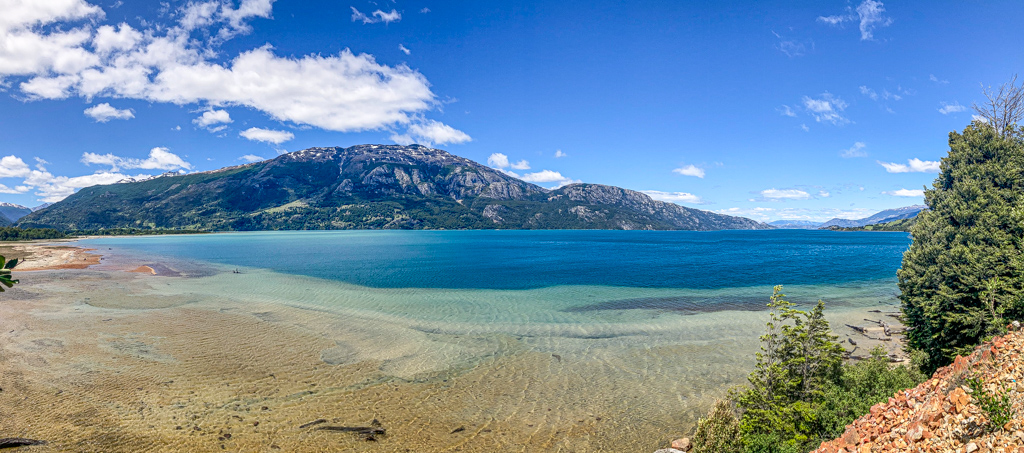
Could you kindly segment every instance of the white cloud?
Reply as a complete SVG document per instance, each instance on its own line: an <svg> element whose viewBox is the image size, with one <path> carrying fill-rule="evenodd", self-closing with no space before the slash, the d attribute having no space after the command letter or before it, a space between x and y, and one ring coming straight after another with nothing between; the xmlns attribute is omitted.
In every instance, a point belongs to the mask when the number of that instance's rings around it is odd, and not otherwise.
<svg viewBox="0 0 1024 453"><path fill-rule="evenodd" d="M845 101L825 91L817 100L804 95L803 100L804 107L814 116L816 121L821 122L828 122L838 126L845 125L851 121L842 115L842 113L848 105Z"/></svg>
<svg viewBox="0 0 1024 453"><path fill-rule="evenodd" d="M668 192L649 190L640 191L653 199L678 204L682 203L697 204L702 204L703 202L700 197L690 193L682 192Z"/></svg>
<svg viewBox="0 0 1024 453"><path fill-rule="evenodd" d="M807 199L811 197L810 194L802 190L794 189L776 189L772 188L759 192L764 199L774 200L785 199Z"/></svg>
<svg viewBox="0 0 1024 453"><path fill-rule="evenodd" d="M549 170L544 170L537 172L524 174L519 178L527 182L540 183L557 183L563 185L575 182L579 182L566 177L557 172Z"/></svg>
<svg viewBox="0 0 1024 453"><path fill-rule="evenodd" d="M559 149L558 151L557 149L554 155L555 158L560 158L567 157L567 154L562 151Z"/></svg>
<svg viewBox="0 0 1024 453"><path fill-rule="evenodd" d="M213 107L242 106L261 111L272 119L343 132L389 129L420 122L422 128L432 125L422 120L422 114L439 106L425 76L407 66L378 64L373 56L344 50L334 55L277 56L269 45L226 56L218 47L235 34L250 32L246 21L258 17L270 18L273 0L242 0L235 9L233 2L221 1L190 2L170 14L178 23L170 25L145 24L138 30L126 24L95 27L83 20L103 18L103 10L80 0L59 0L44 2L4 0L0 27L0 84L17 87L28 99L63 99L73 95L84 98L108 97L178 104L205 104ZM385 23L399 20L400 12L375 11L371 18ZM21 83L10 83L10 77L25 78Z"/></svg>
<svg viewBox="0 0 1024 453"><path fill-rule="evenodd" d="M0 158L0 178L8 178L27 177L31 172L29 166L21 159L13 155Z"/></svg>
<svg viewBox="0 0 1024 453"><path fill-rule="evenodd" d="M393 135L391 139L400 138L411 138L415 140L414 143L420 143L430 146L435 144L439 145L458 144L469 142L473 139L467 134L435 120L425 120L410 124L405 135Z"/></svg>
<svg viewBox="0 0 1024 453"><path fill-rule="evenodd" d="M110 154L83 153L81 161L88 165L94 164L101 165L107 165L111 167L110 172L116 172L122 169L127 169L172 170L188 170L192 168L192 165L185 161L176 154L169 152L168 148L157 147L150 150L149 156L145 159L127 158L117 156Z"/></svg>
<svg viewBox="0 0 1024 453"><path fill-rule="evenodd" d="M781 115L791 117L795 117L797 116L795 112L790 106L786 105L782 105L782 106L777 109L777 110Z"/></svg>
<svg viewBox="0 0 1024 453"><path fill-rule="evenodd" d="M951 104L946 102L941 102L942 107L937 110L944 115L951 113L961 112L966 111L966 107L955 101Z"/></svg>
<svg viewBox="0 0 1024 453"><path fill-rule="evenodd" d="M432 11L429 8L425 7L420 10L420 13L428 13Z"/></svg>
<svg viewBox="0 0 1024 453"><path fill-rule="evenodd" d="M842 158L846 158L865 157L868 155L864 150L866 144L862 142L855 142L851 148L843 150L840 154Z"/></svg>
<svg viewBox="0 0 1024 453"><path fill-rule="evenodd" d="M192 122L200 127L206 128L215 124L228 123L232 123L233 121L227 111L211 109L212 110L205 111L201 116L194 119Z"/></svg>
<svg viewBox="0 0 1024 453"><path fill-rule="evenodd" d="M861 33L861 40L873 40L873 33L876 27L884 27L892 24L893 19L884 15L885 10L882 2L873 0L865 0L854 10L848 7L846 13L841 15L825 16L821 16L817 18L818 21L835 26L840 26L847 22L854 21L859 22L859 29Z"/></svg>
<svg viewBox="0 0 1024 453"><path fill-rule="evenodd" d="M908 159L908 164L891 163L876 161L885 168L887 172L892 173L925 172L936 173L940 171L940 161L923 161L916 158Z"/></svg>
<svg viewBox="0 0 1024 453"><path fill-rule="evenodd" d="M125 120L134 118L134 112L130 109L117 109L113 107L108 103L102 103L86 109L85 108L84 113L92 118L97 122L106 122L112 119L123 119Z"/></svg>
<svg viewBox="0 0 1024 453"><path fill-rule="evenodd" d="M287 131L274 130L252 127L239 133L239 135L250 140L276 144L280 144L294 138L294 134Z"/></svg>
<svg viewBox="0 0 1024 453"><path fill-rule="evenodd" d="M249 163L258 162L264 160L266 160L262 157L250 154L248 154L240 157L237 159L245 161Z"/></svg>
<svg viewBox="0 0 1024 453"><path fill-rule="evenodd" d="M351 19L353 22L360 21L364 24L368 24L384 22L386 24L399 21L401 20L402 15L393 8L389 13L378 9L369 15L361 12L354 7L350 7L352 11Z"/></svg>
<svg viewBox="0 0 1024 453"><path fill-rule="evenodd" d="M526 160L521 160L512 164L511 163L510 168L514 170L527 170L531 168L528 161Z"/></svg>
<svg viewBox="0 0 1024 453"><path fill-rule="evenodd" d="M987 123L988 121L989 120L976 114L972 114L972 121L978 121L983 123Z"/></svg>
<svg viewBox="0 0 1024 453"><path fill-rule="evenodd" d="M948 84L950 82L947 80L942 80L937 77L933 74L929 74L929 80L937 84L942 85Z"/></svg>
<svg viewBox="0 0 1024 453"><path fill-rule="evenodd" d="M410 49L407 48L402 44L399 45L399 50L403 52L404 54L408 55L412 54L411 53Z"/></svg>
<svg viewBox="0 0 1024 453"><path fill-rule="evenodd" d="M866 86L860 86L859 89L861 93L862 94L866 96L867 96L873 100L877 100L878 98L878 94L872 89Z"/></svg>
<svg viewBox="0 0 1024 453"><path fill-rule="evenodd" d="M804 132L809 132L810 130L810 128L805 124L801 124L800 127Z"/></svg>
<svg viewBox="0 0 1024 453"><path fill-rule="evenodd" d="M488 157L487 161L488 165L494 168L506 168L510 166L510 163L508 159L508 156L502 153L493 153Z"/></svg>
<svg viewBox="0 0 1024 453"><path fill-rule="evenodd" d="M679 168L673 169L672 172L688 176L692 176L700 178L704 178L705 172L703 169L699 168L694 165L690 164Z"/></svg>
<svg viewBox="0 0 1024 453"><path fill-rule="evenodd" d="M823 198L827 198L831 196L831 195L829 192L822 190L823 191L819 191L818 196Z"/></svg>
<svg viewBox="0 0 1024 453"><path fill-rule="evenodd" d="M924 190L898 189L898 190L886 192L882 193L893 196L906 197L923 197L924 193Z"/></svg>

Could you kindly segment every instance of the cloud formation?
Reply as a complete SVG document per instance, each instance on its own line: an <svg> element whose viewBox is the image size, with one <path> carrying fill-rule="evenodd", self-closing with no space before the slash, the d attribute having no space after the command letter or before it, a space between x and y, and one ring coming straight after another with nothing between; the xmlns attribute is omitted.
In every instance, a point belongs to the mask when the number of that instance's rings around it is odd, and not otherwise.
<svg viewBox="0 0 1024 453"><path fill-rule="evenodd" d="M923 197L924 193L924 190L899 189L894 191L884 192L882 193L888 195L902 197Z"/></svg>
<svg viewBox="0 0 1024 453"><path fill-rule="evenodd" d="M955 101L951 104L946 102L941 102L941 107L937 110L944 115L952 113L962 112L968 109L964 106L959 104L959 103Z"/></svg>
<svg viewBox="0 0 1024 453"><path fill-rule="evenodd" d="M760 191L760 194L762 198L770 200L779 200L788 199L799 200L812 198L810 194L802 190L796 189L777 189L773 188Z"/></svg>
<svg viewBox="0 0 1024 453"><path fill-rule="evenodd" d="M387 24L394 22L400 21L402 17L400 13L393 9L389 12L386 12L379 9L373 12L369 15L361 12L355 7L350 7L352 11L351 19L353 22L360 21L364 24L384 23Z"/></svg>
<svg viewBox="0 0 1024 453"><path fill-rule="evenodd" d="M171 14L178 22L171 24L148 24L140 30L126 24L95 26L105 15L102 9L81 0L34 2L5 0L0 26L0 83L20 91L28 100L109 97L182 105L197 104L210 107L241 106L260 111L273 119L340 132L386 130L418 124L424 128L433 125L421 117L439 104L424 75L404 65L389 66L377 63L373 56L345 50L333 55L277 56L270 44L225 56L220 47L228 39L251 31L248 20L271 17L272 0L242 0L237 5L231 0L189 2ZM375 11L370 17L375 21L390 22L400 20L400 12Z"/></svg>
<svg viewBox="0 0 1024 453"><path fill-rule="evenodd" d="M294 134L290 132L286 131L275 130L252 127L240 132L239 135L249 140L275 144L278 145L294 138Z"/></svg>
<svg viewBox="0 0 1024 453"><path fill-rule="evenodd" d="M206 128L218 124L224 124L233 122L228 112L224 110L218 110L212 109L204 112L201 116L194 119L193 123L200 127Z"/></svg>
<svg viewBox="0 0 1024 453"><path fill-rule="evenodd" d="M819 16L817 20L824 23L835 26L841 26L847 22L858 22L861 35L861 40L874 40L874 29L881 27L885 27L893 23L893 19L884 15L885 9L882 2L874 0L865 0L854 9L848 7L845 14L829 16Z"/></svg>
<svg viewBox="0 0 1024 453"><path fill-rule="evenodd" d="M641 192L656 200L679 204L683 203L694 204L704 204L700 197L690 193L682 192L668 192L649 190L644 190L639 192Z"/></svg>
<svg viewBox="0 0 1024 453"><path fill-rule="evenodd" d="M190 170L193 166L182 159L182 158L163 147L152 148L147 159L128 158L116 156L112 154L108 154L84 153L80 160L87 165L105 165L110 166L110 172L116 172L122 169L137 169L160 170L170 171L171 170Z"/></svg>
<svg viewBox="0 0 1024 453"><path fill-rule="evenodd" d="M108 103L102 103L86 109L83 112L88 116L92 117L96 122L106 122L112 119L120 119L125 120L134 118L134 114L132 110L128 109L117 109L113 107Z"/></svg>
<svg viewBox="0 0 1024 453"><path fill-rule="evenodd" d="M818 98L803 97L802 101L806 110L810 112L817 122L828 122L834 125L841 126L850 123L850 120L843 116L842 113L848 105L844 100L826 91Z"/></svg>
<svg viewBox="0 0 1024 453"><path fill-rule="evenodd" d="M906 173L911 172L934 173L938 173L941 165L939 161L924 161L916 158L908 159L908 164L903 164L887 162L877 161L877 163L884 167L888 173Z"/></svg>
<svg viewBox="0 0 1024 453"><path fill-rule="evenodd" d="M700 178L704 178L705 172L703 169L699 168L694 165L690 164L679 168L673 169L672 172L675 173L688 176L692 176Z"/></svg>
<svg viewBox="0 0 1024 453"><path fill-rule="evenodd" d="M866 144L862 142L855 142L851 148L843 150L840 154L842 158L846 158L865 157L868 155L864 150Z"/></svg>

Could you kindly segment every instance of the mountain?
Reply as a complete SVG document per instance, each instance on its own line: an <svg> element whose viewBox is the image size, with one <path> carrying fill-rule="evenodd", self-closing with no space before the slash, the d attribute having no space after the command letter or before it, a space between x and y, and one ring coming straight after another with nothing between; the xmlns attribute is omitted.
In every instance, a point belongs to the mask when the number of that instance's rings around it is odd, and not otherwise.
<svg viewBox="0 0 1024 453"><path fill-rule="evenodd" d="M18 220L33 211L29 208L15 204L3 202L0 202L0 216L2 216L0 223L9 224L18 221Z"/></svg>
<svg viewBox="0 0 1024 453"><path fill-rule="evenodd" d="M914 205L910 206L885 210L868 217L854 220L834 218L820 225L820 228L827 228L832 226L843 227L860 227L882 223L886 223L898 220L906 219L915 217L918 213L927 207L923 205Z"/></svg>
<svg viewBox="0 0 1024 453"><path fill-rule="evenodd" d="M207 172L179 175L169 173L153 179L87 187L55 204L23 217L17 226L81 230L113 228L178 228L214 230L340 229L640 229L677 230L762 229L772 227L746 218L728 216L657 201L639 192L605 185L571 184L551 191L444 151L421 146L361 145L348 148L312 148L285 154L274 159Z"/></svg>
<svg viewBox="0 0 1024 453"><path fill-rule="evenodd" d="M782 229L816 229L821 226L821 222L798 220L778 220L767 223L774 227Z"/></svg>

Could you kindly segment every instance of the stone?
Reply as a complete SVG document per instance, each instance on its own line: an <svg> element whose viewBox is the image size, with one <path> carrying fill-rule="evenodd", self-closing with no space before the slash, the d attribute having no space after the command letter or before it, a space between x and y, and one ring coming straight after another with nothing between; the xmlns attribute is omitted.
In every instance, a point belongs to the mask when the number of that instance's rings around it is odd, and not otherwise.
<svg viewBox="0 0 1024 453"><path fill-rule="evenodd" d="M977 444L973 442L971 442L966 445L966 453L973 453L979 450L979 448Z"/></svg>
<svg viewBox="0 0 1024 453"><path fill-rule="evenodd" d="M685 453L681 451L673 448L663 448L665 449L660 449L655 451L654 453Z"/></svg>
<svg viewBox="0 0 1024 453"><path fill-rule="evenodd" d="M686 452L690 451L692 447L691 441L687 438L682 438L671 441L671 448L672 448Z"/></svg>
<svg viewBox="0 0 1024 453"><path fill-rule="evenodd" d="M1021 330L1021 323L1018 321L1013 321L1011 324L1011 329L1014 330Z"/></svg>
<svg viewBox="0 0 1024 453"><path fill-rule="evenodd" d="M924 436L924 434L927 429L921 422L915 420L908 428L906 436L908 442L912 443L921 440Z"/></svg>

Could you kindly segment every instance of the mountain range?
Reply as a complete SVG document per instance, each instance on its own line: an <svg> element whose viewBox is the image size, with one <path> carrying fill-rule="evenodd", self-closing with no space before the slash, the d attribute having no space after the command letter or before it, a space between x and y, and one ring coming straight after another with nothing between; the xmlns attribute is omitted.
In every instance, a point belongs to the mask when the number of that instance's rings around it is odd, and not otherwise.
<svg viewBox="0 0 1024 453"><path fill-rule="evenodd" d="M910 206L885 210L877 213L871 216L860 219L846 219L834 218L825 222L817 222L798 220L779 220L768 223L776 228L797 229L819 229L833 227L852 228L891 222L915 217L921 211L927 208L925 205L913 205Z"/></svg>
<svg viewBox="0 0 1024 453"><path fill-rule="evenodd" d="M22 217L16 226L82 230L118 228L169 228L219 231L244 230L325 229L629 229L670 230L768 229L772 227L751 219L729 216L657 201L640 192L599 184L572 184L551 190L526 182L467 159L439 150L417 145L360 145L347 148L313 148L284 154L274 159L212 171L187 174L166 174L152 179L86 187L57 203Z"/></svg>

